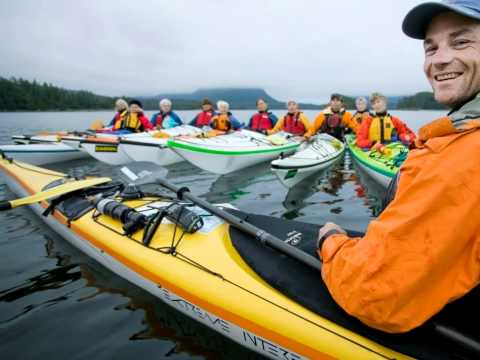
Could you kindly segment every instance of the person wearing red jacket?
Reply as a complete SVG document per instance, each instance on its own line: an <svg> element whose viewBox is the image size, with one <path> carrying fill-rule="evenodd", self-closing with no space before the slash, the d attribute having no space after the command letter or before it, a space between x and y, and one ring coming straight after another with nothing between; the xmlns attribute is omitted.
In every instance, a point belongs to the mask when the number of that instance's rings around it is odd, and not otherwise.
<svg viewBox="0 0 480 360"><path fill-rule="evenodd" d="M374 111L374 115L368 117L363 120L361 125L357 132L357 146L364 149L374 148L375 149L380 148L385 144L395 141L400 141L408 146L413 143L416 137L413 131L409 129L407 125L398 118L389 114L387 110L387 101L386 97L379 93L373 93L370 98L371 105Z"/></svg>

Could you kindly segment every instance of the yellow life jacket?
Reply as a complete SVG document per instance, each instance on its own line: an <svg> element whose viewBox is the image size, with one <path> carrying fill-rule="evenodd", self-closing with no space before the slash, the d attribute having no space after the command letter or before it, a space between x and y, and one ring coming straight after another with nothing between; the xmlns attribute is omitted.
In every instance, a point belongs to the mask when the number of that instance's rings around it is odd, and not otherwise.
<svg viewBox="0 0 480 360"><path fill-rule="evenodd" d="M138 117L138 113L128 113L124 116L122 118L121 116L122 120L120 123L120 127L119 128L115 128L116 130L121 129L126 129L130 130L137 131L142 127L142 124Z"/></svg>
<svg viewBox="0 0 480 360"><path fill-rule="evenodd" d="M118 113L116 114L113 128L114 130L118 130L122 128L123 126L124 119L128 116L128 111L126 110L122 111L124 112Z"/></svg>
<svg viewBox="0 0 480 360"><path fill-rule="evenodd" d="M212 120L212 128L216 130L224 131L228 131L230 130L232 126L228 114L220 114L215 116Z"/></svg>
<svg viewBox="0 0 480 360"><path fill-rule="evenodd" d="M382 116L374 116L370 125L368 137L370 141L382 143L392 141L392 137L396 134L396 129L393 123L391 116L387 114L388 115Z"/></svg>

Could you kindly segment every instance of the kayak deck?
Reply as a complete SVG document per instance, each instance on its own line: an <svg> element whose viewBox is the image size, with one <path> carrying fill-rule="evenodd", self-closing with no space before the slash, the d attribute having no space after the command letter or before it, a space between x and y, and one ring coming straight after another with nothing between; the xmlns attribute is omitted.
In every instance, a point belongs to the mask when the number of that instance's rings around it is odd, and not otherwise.
<svg viewBox="0 0 480 360"><path fill-rule="evenodd" d="M408 148L404 145L402 143L396 142L386 145L386 148L392 152L387 156L374 151L364 151L356 145L356 139L354 135L346 135L346 141L347 145L354 158L358 162L364 167L369 170L391 179L395 176L408 153Z"/></svg>

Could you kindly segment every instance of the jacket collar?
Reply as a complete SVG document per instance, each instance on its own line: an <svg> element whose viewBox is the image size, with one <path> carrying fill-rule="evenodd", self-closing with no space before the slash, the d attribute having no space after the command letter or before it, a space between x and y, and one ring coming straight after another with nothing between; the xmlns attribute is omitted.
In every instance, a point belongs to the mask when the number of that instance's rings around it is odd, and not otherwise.
<svg viewBox="0 0 480 360"><path fill-rule="evenodd" d="M448 115L452 120L453 123L456 128L460 128L466 122L473 119L480 119L480 92L474 98L467 102L462 106L457 109L452 110Z"/></svg>
<svg viewBox="0 0 480 360"><path fill-rule="evenodd" d="M449 117L443 117L432 122L422 127L419 131L419 135L415 142L415 146L418 148L428 147L435 152L439 152L456 139L480 128L480 118L476 119L463 120L461 124L455 122Z"/></svg>

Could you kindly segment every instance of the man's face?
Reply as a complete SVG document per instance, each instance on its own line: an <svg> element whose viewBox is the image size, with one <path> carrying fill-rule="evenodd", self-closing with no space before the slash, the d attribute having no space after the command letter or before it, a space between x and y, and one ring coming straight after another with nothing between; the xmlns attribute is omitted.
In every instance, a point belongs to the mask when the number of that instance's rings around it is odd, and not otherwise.
<svg viewBox="0 0 480 360"><path fill-rule="evenodd" d="M288 112L291 113L296 113L298 109L298 107L297 103L293 102L289 102L287 106Z"/></svg>
<svg viewBox="0 0 480 360"><path fill-rule="evenodd" d="M367 104L365 100L361 99L356 101L356 107L357 111L362 112L366 111L367 109Z"/></svg>
<svg viewBox="0 0 480 360"><path fill-rule="evenodd" d="M202 110L206 112L209 111L213 110L212 109L212 105L208 104L204 104L203 106L202 104Z"/></svg>
<svg viewBox="0 0 480 360"><path fill-rule="evenodd" d="M330 106L332 111L334 112L338 112L342 109L343 103L340 99L332 99L330 102Z"/></svg>
<svg viewBox="0 0 480 360"><path fill-rule="evenodd" d="M447 12L439 15L434 18L428 27L424 44L425 56L424 71L433 89L436 101L450 107L454 107L469 99L480 91L480 22L456 14L452 12Z"/></svg>
<svg viewBox="0 0 480 360"><path fill-rule="evenodd" d="M372 107L376 114L377 113L385 113L387 109L386 101L384 99L380 98L376 98L373 102L372 100Z"/></svg>
<svg viewBox="0 0 480 360"><path fill-rule="evenodd" d="M134 113L138 113L142 111L142 109L136 104L131 104L130 107L130 112Z"/></svg>

